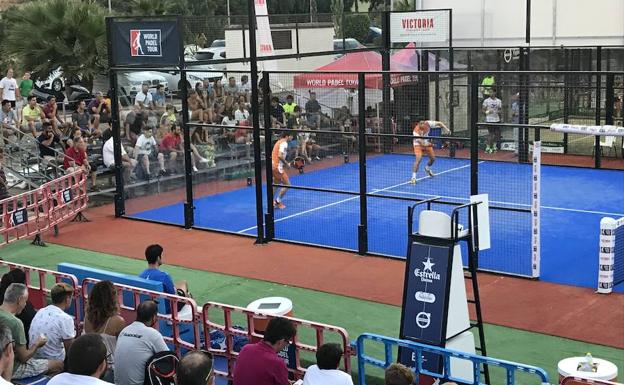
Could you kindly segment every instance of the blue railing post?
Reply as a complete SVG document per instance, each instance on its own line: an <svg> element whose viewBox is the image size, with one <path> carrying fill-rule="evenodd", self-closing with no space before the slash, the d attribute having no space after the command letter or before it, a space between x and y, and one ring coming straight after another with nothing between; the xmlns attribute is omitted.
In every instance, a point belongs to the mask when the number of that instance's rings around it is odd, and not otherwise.
<svg viewBox="0 0 624 385"><path fill-rule="evenodd" d="M422 374L445 380L465 383L466 379L454 377L451 372L451 358L471 361L473 368L473 385L481 385L481 365L488 365L501 367L506 370L506 385L515 385L515 375L516 371L532 374L538 377L543 385L549 384L548 374L543 369L533 366L466 353L443 348L369 333L365 333L359 336L356 343L357 349L358 373L358 385L366 385L366 364L386 369L393 361L393 347L407 348L415 352L415 371L417 375ZM443 357L443 373L436 373L423 369L423 353L435 354ZM367 340L375 341L383 344L385 356L384 361L370 357L364 352L364 342Z"/></svg>

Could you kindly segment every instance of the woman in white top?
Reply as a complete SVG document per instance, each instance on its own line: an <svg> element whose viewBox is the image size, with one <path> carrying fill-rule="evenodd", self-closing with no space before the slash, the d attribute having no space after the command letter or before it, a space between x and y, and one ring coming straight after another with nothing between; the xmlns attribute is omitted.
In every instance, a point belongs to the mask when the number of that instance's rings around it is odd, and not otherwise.
<svg viewBox="0 0 624 385"><path fill-rule="evenodd" d="M88 302L85 315L84 324L84 333L96 333L100 335L107 349L107 353L108 369L104 377L105 380L112 382L114 378L112 370L114 367L114 355L117 338L122 329L127 325L124 318L119 315L119 308L117 291L111 281L100 281L92 287L88 297Z"/></svg>

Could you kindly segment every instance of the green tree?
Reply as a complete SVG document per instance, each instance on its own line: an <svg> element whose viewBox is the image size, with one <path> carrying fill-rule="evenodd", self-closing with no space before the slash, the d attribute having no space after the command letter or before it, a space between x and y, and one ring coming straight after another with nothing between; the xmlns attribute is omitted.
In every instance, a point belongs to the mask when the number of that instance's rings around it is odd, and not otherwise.
<svg viewBox="0 0 624 385"><path fill-rule="evenodd" d="M357 39L359 41L363 41L367 36L369 32L370 20L369 16L365 14L349 14L344 19L344 25L342 30L344 37Z"/></svg>
<svg viewBox="0 0 624 385"><path fill-rule="evenodd" d="M186 15L190 13L188 0L131 0L130 13L136 15L152 16L165 15Z"/></svg>
<svg viewBox="0 0 624 385"><path fill-rule="evenodd" d="M85 86L92 90L94 76L107 68L107 53L105 19L108 11L93 2L78 0L42 0L21 5L13 12L5 13L5 31L2 43L3 56L16 58L20 65L44 76L60 66L66 79L82 78Z"/></svg>

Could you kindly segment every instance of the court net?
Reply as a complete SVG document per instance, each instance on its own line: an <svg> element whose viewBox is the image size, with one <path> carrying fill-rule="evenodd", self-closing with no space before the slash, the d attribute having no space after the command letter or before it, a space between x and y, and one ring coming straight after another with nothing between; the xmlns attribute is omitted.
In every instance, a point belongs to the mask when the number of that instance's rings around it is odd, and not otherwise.
<svg viewBox="0 0 624 385"><path fill-rule="evenodd" d="M601 220L600 227L600 241L598 291L600 293L610 293L616 285L624 282L624 217L617 219L606 217Z"/></svg>

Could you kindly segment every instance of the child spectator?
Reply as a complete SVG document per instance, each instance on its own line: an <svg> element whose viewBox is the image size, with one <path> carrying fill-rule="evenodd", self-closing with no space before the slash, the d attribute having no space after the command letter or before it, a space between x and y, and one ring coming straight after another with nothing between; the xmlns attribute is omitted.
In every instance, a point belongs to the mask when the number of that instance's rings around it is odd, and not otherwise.
<svg viewBox="0 0 624 385"><path fill-rule="evenodd" d="M385 385L412 385L415 380L415 375L413 371L409 368L402 364L398 363L393 363L386 369L385 374Z"/></svg>

